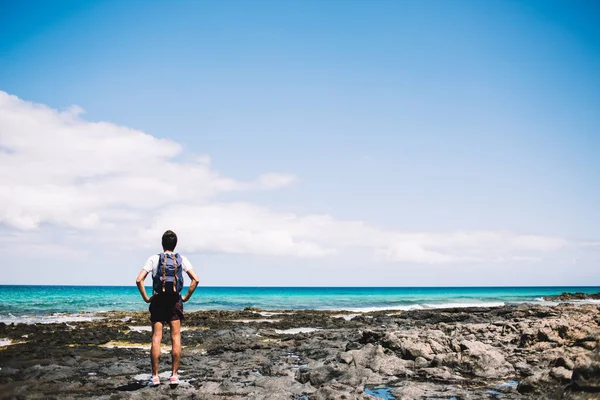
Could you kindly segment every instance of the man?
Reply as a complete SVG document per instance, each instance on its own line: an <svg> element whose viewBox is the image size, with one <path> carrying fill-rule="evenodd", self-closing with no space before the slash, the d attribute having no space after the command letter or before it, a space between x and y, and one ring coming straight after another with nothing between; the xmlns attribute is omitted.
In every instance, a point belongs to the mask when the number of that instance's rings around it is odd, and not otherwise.
<svg viewBox="0 0 600 400"><path fill-rule="evenodd" d="M172 347L172 375L170 379L170 384L175 385L179 384L178 372L181 353L180 324L184 320L183 303L189 300L197 286L199 281L188 259L173 252L177 243L177 235L168 229L162 236L163 253L154 255L149 258L136 279L136 284L141 295L145 302L150 304L149 308L152 325L152 334L151 357L152 375L149 385L156 386L160 384L160 380L158 376L160 351L162 337L163 325L168 323L170 327ZM145 277L152 271L153 285L153 295L148 297L144 285ZM191 280L187 293L182 297L180 292L183 287L183 277L182 272L186 272Z"/></svg>

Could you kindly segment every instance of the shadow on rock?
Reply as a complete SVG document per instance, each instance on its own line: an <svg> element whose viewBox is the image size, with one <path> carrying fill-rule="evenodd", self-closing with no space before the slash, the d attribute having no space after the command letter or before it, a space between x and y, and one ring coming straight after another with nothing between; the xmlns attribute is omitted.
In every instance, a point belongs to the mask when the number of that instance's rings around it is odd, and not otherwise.
<svg viewBox="0 0 600 400"><path fill-rule="evenodd" d="M144 383L140 382L134 382L124 385L120 386L116 388L116 390L121 391L134 391L147 387L148 385Z"/></svg>

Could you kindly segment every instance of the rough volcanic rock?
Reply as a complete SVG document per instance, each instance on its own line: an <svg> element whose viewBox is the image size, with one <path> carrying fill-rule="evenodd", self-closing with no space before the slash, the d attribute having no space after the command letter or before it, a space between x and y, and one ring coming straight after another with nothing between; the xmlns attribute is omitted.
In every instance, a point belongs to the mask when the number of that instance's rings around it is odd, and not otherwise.
<svg viewBox="0 0 600 400"><path fill-rule="evenodd" d="M491 345L475 341L465 340L460 343L462 351L462 355L459 361L459 367L464 370L472 373L477 376L489 378L500 378L505 377L514 372L514 368L505 359L504 355Z"/></svg>
<svg viewBox="0 0 600 400"><path fill-rule="evenodd" d="M588 399L600 397L598 346L600 339L600 309L599 305L562 303L556 306L527 305L481 308L366 313L348 320L338 311L273 311L266 313L260 310L189 312L182 333L181 386L172 389L167 383L170 367L170 354L162 354L160 367L164 383L157 388L145 387L150 367L149 356L150 332L130 328L134 326L149 326L147 313L103 313L99 321L33 325L0 323L0 336L14 343L0 348L0 399L143 399L196 398L205 400L280 399L367 399L365 388L392 394L398 399L433 398L481 399L493 396L506 399ZM307 327L320 329L305 333L295 333L286 329ZM169 352L170 338L165 327L163 352Z"/></svg>
<svg viewBox="0 0 600 400"><path fill-rule="evenodd" d="M600 393L600 361L592 361L586 364L580 365L575 367L572 373L572 382L575 387L581 390L588 392L593 392Z"/></svg>

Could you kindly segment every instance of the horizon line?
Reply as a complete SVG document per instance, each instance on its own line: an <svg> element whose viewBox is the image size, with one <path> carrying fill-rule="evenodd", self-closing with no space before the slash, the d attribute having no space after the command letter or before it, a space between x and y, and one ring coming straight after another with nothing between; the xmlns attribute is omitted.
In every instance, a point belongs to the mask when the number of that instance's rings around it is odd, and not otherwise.
<svg viewBox="0 0 600 400"><path fill-rule="evenodd" d="M281 286L274 285L260 286L255 286L249 285L245 286L229 285L199 285L196 290L203 287L208 288L558 288L593 288L600 287L600 283L596 285L470 285L448 286L441 285L427 286L420 286L416 285L406 286L359 286L355 285L343 286ZM110 287L137 287L134 285L101 285L79 284L69 284L65 285L53 284L12 284L0 283L0 287L5 286L27 286L50 287ZM150 288L151 285L144 285ZM185 289L190 286L184 286Z"/></svg>

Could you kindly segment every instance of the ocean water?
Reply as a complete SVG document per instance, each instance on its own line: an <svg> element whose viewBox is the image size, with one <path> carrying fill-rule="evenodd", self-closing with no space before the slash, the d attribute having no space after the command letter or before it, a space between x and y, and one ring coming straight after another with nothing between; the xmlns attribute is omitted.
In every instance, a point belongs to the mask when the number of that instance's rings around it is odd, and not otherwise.
<svg viewBox="0 0 600 400"><path fill-rule="evenodd" d="M190 301L185 304L185 311L206 310L239 310L248 307L255 307L267 310L292 309L345 310L352 312L384 310L402 310L478 306L498 306L523 303L556 304L543 301L542 296L556 295L567 292L599 293L600 287L590 287L198 287ZM0 322L49 322L94 319L93 313L115 310L132 311L147 310L148 306L141 298L136 286L42 286L0 285Z"/></svg>

